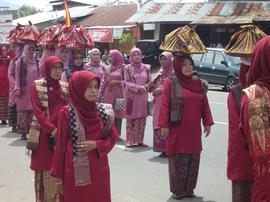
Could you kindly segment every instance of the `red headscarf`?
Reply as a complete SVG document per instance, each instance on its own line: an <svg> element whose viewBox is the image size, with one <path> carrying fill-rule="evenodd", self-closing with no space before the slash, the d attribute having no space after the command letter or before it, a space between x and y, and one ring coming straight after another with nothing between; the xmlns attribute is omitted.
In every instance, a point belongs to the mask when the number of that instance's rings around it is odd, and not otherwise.
<svg viewBox="0 0 270 202"><path fill-rule="evenodd" d="M95 101L90 101L92 102L87 101L84 96L86 90L89 84L95 79L97 79L99 85L100 81L99 79L94 73L87 71L83 70L85 71L77 71L73 73L69 81L69 91L72 105L74 106L78 113L80 119L84 126L88 126L91 127L91 131L93 131L93 133L97 133L98 131L102 131L103 127L101 120L100 120Z"/></svg>
<svg viewBox="0 0 270 202"><path fill-rule="evenodd" d="M50 75L51 73L52 68L53 70L54 64L60 63L62 66L63 68L63 64L61 60L61 59L55 56L51 56L47 57L44 61L44 75L46 79L48 84L54 86L59 86L59 81L52 78L51 77Z"/></svg>
<svg viewBox="0 0 270 202"><path fill-rule="evenodd" d="M248 79L247 84L250 85L254 83L259 85L264 86L270 90L270 41L270 36L268 36L258 41L254 50L250 68L248 75Z"/></svg>
<svg viewBox="0 0 270 202"><path fill-rule="evenodd" d="M55 64L59 63L63 65L60 59L61 58L59 58L55 56L50 56L45 59L43 64L44 68L45 78L47 82L48 95L49 99L49 104L54 106L60 103L64 103L64 100L62 90L59 83L59 80L57 80L53 79L50 75L52 68L53 70L54 64Z"/></svg>
<svg viewBox="0 0 270 202"><path fill-rule="evenodd" d="M247 73L250 67L250 65L245 64L241 63L240 67L239 78L240 84L245 87L246 87L246 86L247 80L246 82Z"/></svg>
<svg viewBox="0 0 270 202"><path fill-rule="evenodd" d="M187 55L181 56L176 55L174 61L174 71L179 80L182 87L187 89L195 93L199 93L201 94L204 92L203 89L202 81L200 79L196 79L196 80L192 78L192 75L188 76L190 77L185 76L182 72L182 67L185 60L186 59L192 60L191 61L194 68L194 63L191 57Z"/></svg>

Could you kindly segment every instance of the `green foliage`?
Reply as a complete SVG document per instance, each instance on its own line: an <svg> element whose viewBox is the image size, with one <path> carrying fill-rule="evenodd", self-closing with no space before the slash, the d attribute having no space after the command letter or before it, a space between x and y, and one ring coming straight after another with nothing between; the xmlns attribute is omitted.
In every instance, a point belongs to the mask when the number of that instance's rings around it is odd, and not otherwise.
<svg viewBox="0 0 270 202"><path fill-rule="evenodd" d="M31 15L36 13L40 11L39 10L32 6L24 5L20 7L17 11L17 17L19 18Z"/></svg>
<svg viewBox="0 0 270 202"><path fill-rule="evenodd" d="M122 33L121 37L119 41L120 44L130 45L134 43L134 40L131 34L132 33Z"/></svg>

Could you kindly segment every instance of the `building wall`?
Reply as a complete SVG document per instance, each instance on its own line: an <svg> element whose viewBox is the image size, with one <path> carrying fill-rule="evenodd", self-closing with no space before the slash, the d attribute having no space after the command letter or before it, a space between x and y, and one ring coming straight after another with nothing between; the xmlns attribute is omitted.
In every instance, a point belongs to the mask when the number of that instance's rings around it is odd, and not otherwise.
<svg viewBox="0 0 270 202"><path fill-rule="evenodd" d="M10 30L13 29L12 22L12 14L8 14L4 13L4 14L0 12L0 32L7 33L9 33Z"/></svg>

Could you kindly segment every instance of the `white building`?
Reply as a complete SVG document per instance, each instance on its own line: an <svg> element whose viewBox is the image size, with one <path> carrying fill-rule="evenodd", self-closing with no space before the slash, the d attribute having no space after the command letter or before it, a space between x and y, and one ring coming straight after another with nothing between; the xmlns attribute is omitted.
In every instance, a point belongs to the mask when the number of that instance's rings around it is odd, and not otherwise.
<svg viewBox="0 0 270 202"><path fill-rule="evenodd" d="M12 25L13 15L16 11L12 10L11 9L10 11L8 7L0 7L0 32L5 33L5 34L9 33L10 30L14 28L13 23Z"/></svg>

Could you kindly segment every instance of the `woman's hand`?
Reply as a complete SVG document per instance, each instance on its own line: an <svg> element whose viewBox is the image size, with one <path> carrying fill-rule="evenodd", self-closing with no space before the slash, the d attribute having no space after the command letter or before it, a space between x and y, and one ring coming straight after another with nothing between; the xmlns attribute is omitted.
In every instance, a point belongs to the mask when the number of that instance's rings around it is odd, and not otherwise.
<svg viewBox="0 0 270 202"><path fill-rule="evenodd" d="M211 126L206 127L204 129L205 137L208 137L210 134L211 130Z"/></svg>
<svg viewBox="0 0 270 202"><path fill-rule="evenodd" d="M138 90L138 93L142 94L147 92L147 88L146 90L145 86L140 86Z"/></svg>
<svg viewBox="0 0 270 202"><path fill-rule="evenodd" d="M120 83L120 81L116 80L112 80L110 81L109 81L108 85L111 87L115 85L121 84Z"/></svg>
<svg viewBox="0 0 270 202"><path fill-rule="evenodd" d="M145 86L148 92L151 92L155 89L156 85L154 82L151 82L149 83Z"/></svg>
<svg viewBox="0 0 270 202"><path fill-rule="evenodd" d="M153 91L153 96L161 95L162 94L162 90L160 89L156 89L158 90Z"/></svg>
<svg viewBox="0 0 270 202"><path fill-rule="evenodd" d="M21 94L20 88L19 90L18 88L15 92L15 93L18 98Z"/></svg>
<svg viewBox="0 0 270 202"><path fill-rule="evenodd" d="M169 128L161 128L161 135L163 138L167 138L167 137L169 134Z"/></svg>
<svg viewBox="0 0 270 202"><path fill-rule="evenodd" d="M90 151L94 150L95 148L96 150L96 141L93 141L90 140L86 141L77 143L77 147L79 154L79 155L83 155Z"/></svg>
<svg viewBox="0 0 270 202"><path fill-rule="evenodd" d="M57 132L57 128L55 128L50 134L54 136L54 138Z"/></svg>

